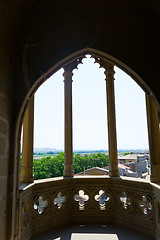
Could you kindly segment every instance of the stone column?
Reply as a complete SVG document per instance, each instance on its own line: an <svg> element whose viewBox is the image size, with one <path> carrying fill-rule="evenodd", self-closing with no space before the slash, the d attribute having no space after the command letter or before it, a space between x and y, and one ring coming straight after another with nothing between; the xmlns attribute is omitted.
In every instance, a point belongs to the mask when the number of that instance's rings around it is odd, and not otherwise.
<svg viewBox="0 0 160 240"><path fill-rule="evenodd" d="M63 172L64 177L72 177L74 176L73 165L73 150L72 131L72 82L73 70L77 68L78 64L82 63L82 59L86 56L83 56L79 58L70 63L64 67L64 75L63 73L64 79L64 85L65 103L65 157L64 170L64 174Z"/></svg>
<svg viewBox="0 0 160 240"><path fill-rule="evenodd" d="M33 172L33 143L34 125L34 94L30 99L27 106L26 111L24 115L23 124L23 137L22 156L22 162L21 171L20 182L23 183L31 183L34 181Z"/></svg>
<svg viewBox="0 0 160 240"><path fill-rule="evenodd" d="M73 74L72 72L72 68L70 68L70 65L64 68L64 75L63 73L64 79L64 85L65 103L65 158L64 173L64 177L73 177L74 173L73 172L73 152L72 133L72 78Z"/></svg>
<svg viewBox="0 0 160 240"><path fill-rule="evenodd" d="M106 83L107 103L107 109L108 129L108 134L109 152L110 168L109 172L109 176L112 177L119 177L118 165L117 148L116 126L116 122L115 105L114 82L114 76L115 72L114 69L114 65L100 58L93 55L92 54L92 58L94 58L96 63L97 63L101 66L99 67L103 67L105 70L104 74L106 75Z"/></svg>
<svg viewBox="0 0 160 240"><path fill-rule="evenodd" d="M160 183L160 136L159 121L157 113L158 113L158 109L153 98L150 94L146 94L146 101L147 119L148 128L149 146L150 154L151 172L151 181L156 183Z"/></svg>
<svg viewBox="0 0 160 240"><path fill-rule="evenodd" d="M107 101L107 108L108 126L108 132L109 150L110 168L109 173L110 177L119 177L118 165L117 148L116 126L115 105L114 84L114 65L110 63L107 62L105 66L106 72L105 70L106 79L106 83Z"/></svg>

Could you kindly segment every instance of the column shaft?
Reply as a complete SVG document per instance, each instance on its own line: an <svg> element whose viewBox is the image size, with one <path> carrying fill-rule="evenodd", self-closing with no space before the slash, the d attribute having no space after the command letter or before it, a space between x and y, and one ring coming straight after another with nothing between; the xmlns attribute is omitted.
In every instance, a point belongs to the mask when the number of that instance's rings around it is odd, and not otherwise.
<svg viewBox="0 0 160 240"><path fill-rule="evenodd" d="M20 181L24 183L30 183L34 181L33 172L33 143L34 125L34 95L30 98L25 114L24 113L23 126L23 137L22 156L22 161L21 172Z"/></svg>
<svg viewBox="0 0 160 240"><path fill-rule="evenodd" d="M105 74L106 74L106 83L107 101L107 108L108 126L108 132L109 150L110 168L109 175L112 177L119 177L118 165L117 148L116 126L115 105L114 84L114 67L112 64L108 63L107 66Z"/></svg>
<svg viewBox="0 0 160 240"><path fill-rule="evenodd" d="M151 172L151 181L153 182L160 183L160 139L159 120L157 114L158 109L155 103L153 98L150 94L146 94L146 100L147 118L148 129L149 145L150 154Z"/></svg>
<svg viewBox="0 0 160 240"><path fill-rule="evenodd" d="M64 84L65 102L65 158L64 173L64 177L73 177L73 152L72 133L72 77L73 75L71 70L67 70L64 68L65 71L63 75L64 77Z"/></svg>

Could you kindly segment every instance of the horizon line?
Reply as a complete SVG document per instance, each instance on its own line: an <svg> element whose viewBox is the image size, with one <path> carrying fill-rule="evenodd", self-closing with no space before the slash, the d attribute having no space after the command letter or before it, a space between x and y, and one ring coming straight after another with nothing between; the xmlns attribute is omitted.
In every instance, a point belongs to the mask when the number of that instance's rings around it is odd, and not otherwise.
<svg viewBox="0 0 160 240"><path fill-rule="evenodd" d="M121 151L121 150L125 151L123 150L131 151L142 150L140 151L145 150L149 151L149 148L145 147L147 148L121 148L117 149L117 151ZM109 149L74 149L73 152L76 151L105 151L109 152ZM35 147L34 150L39 149L48 149L52 151L60 151L64 152L64 149L55 148L43 147Z"/></svg>

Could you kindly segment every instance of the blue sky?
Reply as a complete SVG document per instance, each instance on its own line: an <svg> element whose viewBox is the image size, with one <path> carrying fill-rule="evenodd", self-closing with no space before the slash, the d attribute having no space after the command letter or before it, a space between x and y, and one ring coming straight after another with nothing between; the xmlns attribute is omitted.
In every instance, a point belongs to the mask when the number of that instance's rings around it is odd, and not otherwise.
<svg viewBox="0 0 160 240"><path fill-rule="evenodd" d="M72 82L73 90L73 146L74 150L108 149L107 111L106 102L106 85L104 72L104 68L99 68L99 64L94 64L94 59L90 59L88 55L87 59L83 59L83 64L78 65L78 70L74 70L73 83ZM129 76L115 66L115 88L116 110L117 134L117 141L118 149L144 149L148 148L148 140L146 114L145 101L145 95L143 91ZM64 94L63 69L61 69L43 84L38 90L35 95L35 116L34 139L34 147L38 147L64 149Z"/></svg>

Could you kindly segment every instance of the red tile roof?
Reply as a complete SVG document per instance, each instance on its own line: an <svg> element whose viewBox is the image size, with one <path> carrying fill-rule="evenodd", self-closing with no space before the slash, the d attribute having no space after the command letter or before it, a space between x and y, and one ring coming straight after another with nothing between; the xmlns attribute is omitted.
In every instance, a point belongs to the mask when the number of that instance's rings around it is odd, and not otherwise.
<svg viewBox="0 0 160 240"><path fill-rule="evenodd" d="M119 163L118 166L118 168L124 169L128 168L129 169L131 168Z"/></svg>

